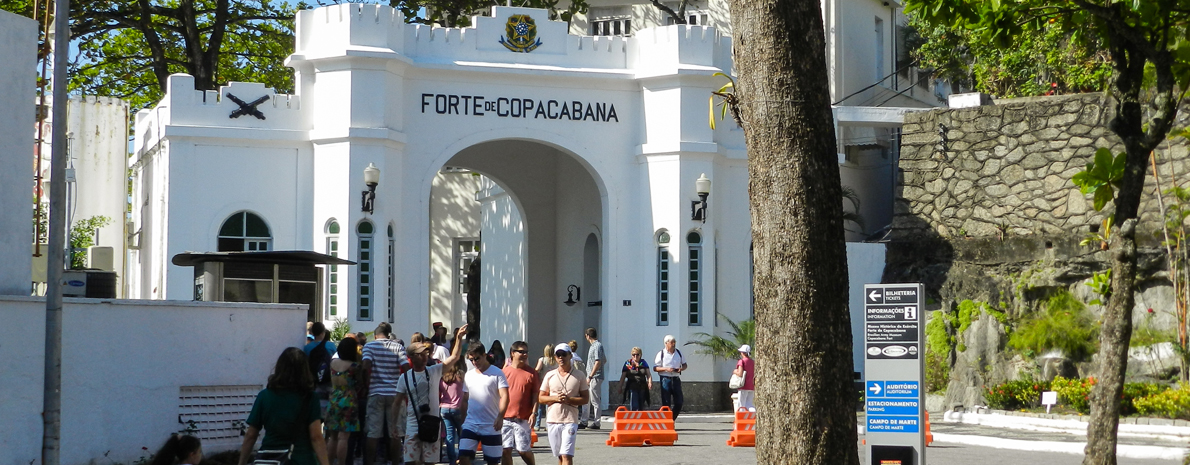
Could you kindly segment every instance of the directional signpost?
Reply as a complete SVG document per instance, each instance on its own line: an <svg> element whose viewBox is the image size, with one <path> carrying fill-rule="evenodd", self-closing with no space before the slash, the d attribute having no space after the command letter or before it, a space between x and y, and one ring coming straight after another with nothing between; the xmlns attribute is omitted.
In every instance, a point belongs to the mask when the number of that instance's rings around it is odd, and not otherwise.
<svg viewBox="0 0 1190 465"><path fill-rule="evenodd" d="M867 284L865 288L865 366L866 432L867 456L872 465L919 465L925 463L924 393L922 379L924 369L923 338L924 319L921 311L924 304L924 290L922 284Z"/></svg>

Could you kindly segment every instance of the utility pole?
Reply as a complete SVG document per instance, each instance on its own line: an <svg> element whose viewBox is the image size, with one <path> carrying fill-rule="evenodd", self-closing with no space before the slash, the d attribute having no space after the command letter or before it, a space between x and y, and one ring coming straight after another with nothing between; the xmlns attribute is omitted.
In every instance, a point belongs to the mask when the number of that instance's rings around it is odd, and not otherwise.
<svg viewBox="0 0 1190 465"><path fill-rule="evenodd" d="M55 0L54 17L54 52L52 119L52 141L50 181L49 244L47 262L46 322L43 400L43 426L42 465L59 465L61 413L62 302L62 282L66 236L65 226L65 169L67 158L67 146L66 133L68 98L67 65L70 39L69 24L70 9L69 0Z"/></svg>

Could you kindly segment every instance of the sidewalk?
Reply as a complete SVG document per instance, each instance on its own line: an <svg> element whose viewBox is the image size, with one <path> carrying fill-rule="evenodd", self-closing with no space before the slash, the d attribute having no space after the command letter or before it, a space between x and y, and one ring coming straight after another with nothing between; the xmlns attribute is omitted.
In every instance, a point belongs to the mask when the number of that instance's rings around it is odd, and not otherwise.
<svg viewBox="0 0 1190 465"><path fill-rule="evenodd" d="M1053 415L1048 418L1017 412L992 411L988 413L969 413L948 416L938 413L931 413L931 427L935 442L1034 452L1053 452L1082 455L1086 444L1086 417ZM1164 419L1126 418L1121 420L1117 435L1117 456L1121 458L1170 461L1178 463L1190 452L1190 423ZM730 413L717 414L683 414L677 428L681 431L687 425L700 429L713 428L713 424L721 423L729 430L734 418ZM864 439L864 413L857 412L857 434ZM614 417L605 417L605 429L610 429L614 423Z"/></svg>
<svg viewBox="0 0 1190 465"><path fill-rule="evenodd" d="M1049 451L1082 454L1086 443L1087 416L1053 415L998 411L985 413L963 413L949 412L944 415L931 415L931 424L935 441L1023 451ZM1122 457L1179 461L1190 452L1190 425L1180 421L1152 418L1122 418L1117 431L1117 456Z"/></svg>

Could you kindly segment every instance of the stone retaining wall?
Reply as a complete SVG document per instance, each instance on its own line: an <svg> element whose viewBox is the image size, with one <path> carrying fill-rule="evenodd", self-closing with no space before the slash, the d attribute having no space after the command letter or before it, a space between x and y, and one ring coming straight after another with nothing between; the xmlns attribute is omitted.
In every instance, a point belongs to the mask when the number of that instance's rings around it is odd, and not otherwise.
<svg viewBox="0 0 1190 465"><path fill-rule="evenodd" d="M901 146L899 194L895 200L893 238L910 238L927 231L945 237L1084 234L1101 223L1106 213L1092 210L1089 196L1083 196L1069 180L1084 168L1099 147L1106 147L1117 153L1123 150L1121 141L1108 129L1113 103L1106 95L1097 93L1000 101L995 105L963 109L943 109L906 115ZM1178 138L1158 151L1158 168L1166 187L1172 172L1184 180L1187 173L1187 141ZM1150 173L1142 206L1142 231L1159 228L1157 203L1152 200L1155 184Z"/></svg>

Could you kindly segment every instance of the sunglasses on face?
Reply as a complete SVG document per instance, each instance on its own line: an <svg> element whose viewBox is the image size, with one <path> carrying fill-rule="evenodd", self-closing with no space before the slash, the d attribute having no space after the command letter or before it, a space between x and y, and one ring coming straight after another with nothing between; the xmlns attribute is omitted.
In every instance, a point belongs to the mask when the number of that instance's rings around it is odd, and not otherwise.
<svg viewBox="0 0 1190 465"><path fill-rule="evenodd" d="M555 356L560 358L564 358L570 355L570 353L566 352L559 352L555 353Z"/></svg>
<svg viewBox="0 0 1190 465"><path fill-rule="evenodd" d="M512 352L517 353L526 354L529 352L526 350L512 350Z"/></svg>

